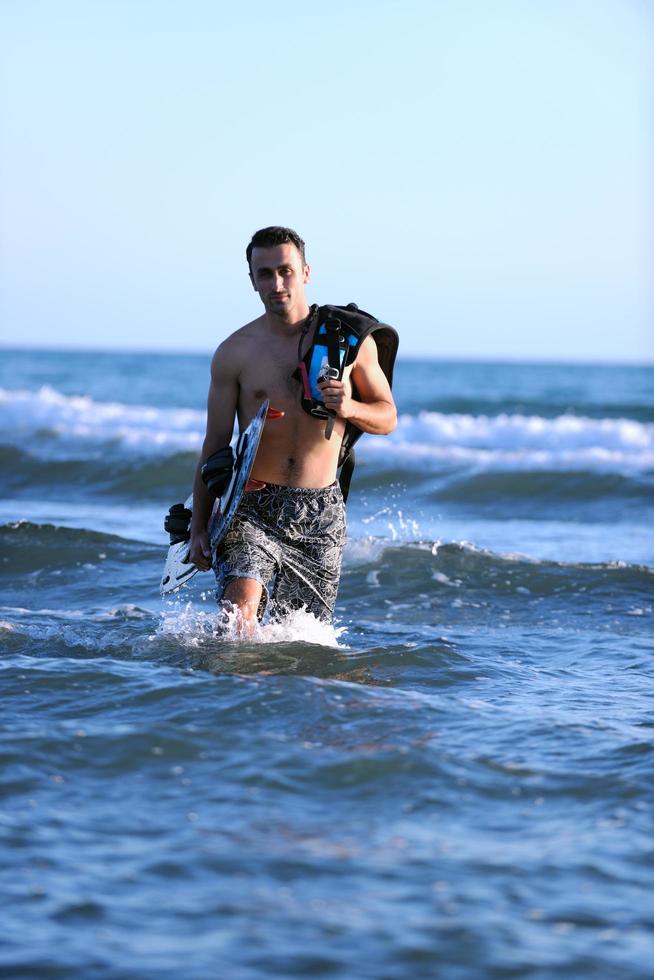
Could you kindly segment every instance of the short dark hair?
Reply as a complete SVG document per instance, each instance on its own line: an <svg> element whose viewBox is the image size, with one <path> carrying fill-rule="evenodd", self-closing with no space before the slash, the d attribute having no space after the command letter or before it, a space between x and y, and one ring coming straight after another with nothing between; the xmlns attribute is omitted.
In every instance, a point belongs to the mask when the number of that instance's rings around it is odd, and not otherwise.
<svg viewBox="0 0 654 980"><path fill-rule="evenodd" d="M259 230L254 233L246 249L246 258L251 272L251 260L252 252L255 247L272 247L283 244L292 244L299 250L303 265L306 264L305 253L305 243L298 233L291 228L280 226L270 226Z"/></svg>

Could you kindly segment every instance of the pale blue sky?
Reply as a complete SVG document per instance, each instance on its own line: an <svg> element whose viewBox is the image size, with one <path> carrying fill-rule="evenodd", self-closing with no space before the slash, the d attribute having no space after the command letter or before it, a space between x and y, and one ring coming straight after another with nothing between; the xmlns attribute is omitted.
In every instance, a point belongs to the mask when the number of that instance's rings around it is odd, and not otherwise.
<svg viewBox="0 0 654 980"><path fill-rule="evenodd" d="M261 310L246 277L244 247L254 229L272 223L290 224L306 238L312 271L311 301L357 303L399 328L404 355L627 360L654 360L654 263L653 6L645 0L420 0L314 3L147 2L143 0L0 0L0 313L3 344L207 350Z"/></svg>

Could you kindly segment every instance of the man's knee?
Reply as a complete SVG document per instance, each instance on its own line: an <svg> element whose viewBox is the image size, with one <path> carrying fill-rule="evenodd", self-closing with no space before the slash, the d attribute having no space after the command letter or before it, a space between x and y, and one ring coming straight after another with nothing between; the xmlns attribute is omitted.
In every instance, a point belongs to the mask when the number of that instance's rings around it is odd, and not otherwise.
<svg viewBox="0 0 654 980"><path fill-rule="evenodd" d="M240 612L244 619L251 620L256 620L262 598L263 588L261 583L253 579L239 577L229 581L223 593L222 599L234 605Z"/></svg>

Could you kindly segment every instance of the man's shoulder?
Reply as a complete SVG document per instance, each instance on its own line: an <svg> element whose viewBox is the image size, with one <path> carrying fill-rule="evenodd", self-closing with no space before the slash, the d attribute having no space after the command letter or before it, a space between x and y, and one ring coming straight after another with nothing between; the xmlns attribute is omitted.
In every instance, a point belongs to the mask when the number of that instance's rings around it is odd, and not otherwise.
<svg viewBox="0 0 654 980"><path fill-rule="evenodd" d="M246 353L251 346L260 338L262 325L263 317L259 317L237 329L221 342L216 351L213 357L224 358L230 358L237 357L242 353Z"/></svg>
<svg viewBox="0 0 654 980"><path fill-rule="evenodd" d="M356 358L353 367L368 367L378 363L377 346L373 337L369 335L363 339L358 349Z"/></svg>

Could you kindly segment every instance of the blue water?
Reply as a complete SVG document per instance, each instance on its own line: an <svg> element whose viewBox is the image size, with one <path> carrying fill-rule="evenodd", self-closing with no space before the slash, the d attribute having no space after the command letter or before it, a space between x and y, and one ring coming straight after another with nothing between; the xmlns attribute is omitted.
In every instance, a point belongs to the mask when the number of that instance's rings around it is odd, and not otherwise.
<svg viewBox="0 0 654 980"><path fill-rule="evenodd" d="M217 638L211 575L199 575L171 601L157 596L165 548L162 513L187 494L203 431L208 357L4 351L0 363L0 537L1 749L0 976L35 978L337 978L650 978L654 959L652 875L654 484L654 369L632 367L400 362L395 383L400 422L392 437L362 439L348 511L349 537L334 630L300 614L245 643Z"/></svg>

